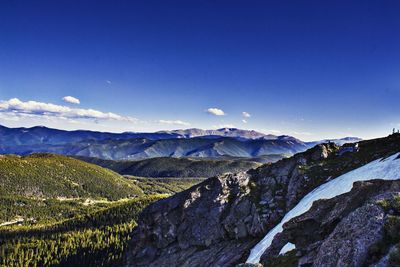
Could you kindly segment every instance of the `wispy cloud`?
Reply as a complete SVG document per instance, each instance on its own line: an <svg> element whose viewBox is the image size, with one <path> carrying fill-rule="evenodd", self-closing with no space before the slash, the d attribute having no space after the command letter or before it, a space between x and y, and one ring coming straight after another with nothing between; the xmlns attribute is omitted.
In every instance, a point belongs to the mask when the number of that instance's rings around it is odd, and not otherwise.
<svg viewBox="0 0 400 267"><path fill-rule="evenodd" d="M242 119L242 122L246 124L247 122L247 120L246 119Z"/></svg>
<svg viewBox="0 0 400 267"><path fill-rule="evenodd" d="M242 112L242 116L245 118L249 118L252 116L247 112Z"/></svg>
<svg viewBox="0 0 400 267"><path fill-rule="evenodd" d="M112 84L113 83L109 80L106 80L107 85L108 84Z"/></svg>
<svg viewBox="0 0 400 267"><path fill-rule="evenodd" d="M158 120L157 122L161 124L170 125L189 126L190 126L190 123L179 120Z"/></svg>
<svg viewBox="0 0 400 267"><path fill-rule="evenodd" d="M59 105L34 101L28 101L24 102L16 98L12 98L14 99L0 101L0 112L4 113L8 113L17 114L21 116L25 115L29 116L30 115L39 116L56 117L74 119L83 119L106 120L124 121L131 122L137 122L138 120L134 118L128 116L124 116L109 112L104 112L92 109L71 108L66 106Z"/></svg>
<svg viewBox="0 0 400 267"><path fill-rule="evenodd" d="M66 96L62 98L65 102L76 104L80 104L80 100L77 98L70 96Z"/></svg>
<svg viewBox="0 0 400 267"><path fill-rule="evenodd" d="M207 108L207 113L217 116L223 116L227 114L222 110L218 108L209 108L208 110Z"/></svg>

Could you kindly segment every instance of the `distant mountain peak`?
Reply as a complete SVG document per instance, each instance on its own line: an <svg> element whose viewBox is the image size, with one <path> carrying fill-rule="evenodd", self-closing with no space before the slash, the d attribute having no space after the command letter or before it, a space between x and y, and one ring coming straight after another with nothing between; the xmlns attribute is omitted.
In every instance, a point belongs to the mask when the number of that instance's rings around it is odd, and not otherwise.
<svg viewBox="0 0 400 267"><path fill-rule="evenodd" d="M245 139L277 139L277 136L269 134L266 134L252 130L241 129L232 127L225 127L223 128L207 130L196 128L183 129L164 131L159 131L158 133L178 134L186 138L199 137L206 136L210 137L211 136L216 136L229 137Z"/></svg>

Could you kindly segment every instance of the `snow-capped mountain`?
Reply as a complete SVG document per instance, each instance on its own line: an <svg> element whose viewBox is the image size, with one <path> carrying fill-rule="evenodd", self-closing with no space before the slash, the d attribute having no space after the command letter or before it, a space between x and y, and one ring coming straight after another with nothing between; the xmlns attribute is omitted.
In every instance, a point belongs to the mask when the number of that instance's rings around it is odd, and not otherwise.
<svg viewBox="0 0 400 267"><path fill-rule="evenodd" d="M278 136L274 135L261 133L253 130L246 130L235 128L222 128L214 130L206 130L196 128L186 129L166 131L160 131L156 133L175 134L183 138L203 137L204 136L215 137L219 137L221 136L226 137L230 137L246 139L257 139L262 138L268 140L273 140L278 138Z"/></svg>

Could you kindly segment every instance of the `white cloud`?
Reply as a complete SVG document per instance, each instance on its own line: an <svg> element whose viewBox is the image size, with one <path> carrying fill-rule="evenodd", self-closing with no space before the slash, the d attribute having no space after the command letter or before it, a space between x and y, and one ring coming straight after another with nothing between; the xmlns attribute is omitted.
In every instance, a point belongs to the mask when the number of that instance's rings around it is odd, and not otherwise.
<svg viewBox="0 0 400 267"><path fill-rule="evenodd" d="M107 85L108 84L109 84L113 83L109 80L106 80Z"/></svg>
<svg viewBox="0 0 400 267"><path fill-rule="evenodd" d="M210 108L206 110L208 111L207 112L210 114L218 116L222 116L226 115L224 111L218 108Z"/></svg>
<svg viewBox="0 0 400 267"><path fill-rule="evenodd" d="M243 119L242 118L242 122L246 124L247 122L247 120Z"/></svg>
<svg viewBox="0 0 400 267"><path fill-rule="evenodd" d="M80 104L80 100L74 97L70 96L66 96L62 98L64 101L69 103L76 104Z"/></svg>
<svg viewBox="0 0 400 267"><path fill-rule="evenodd" d="M252 116L247 112L242 112L242 116L245 118L249 118Z"/></svg>
<svg viewBox="0 0 400 267"><path fill-rule="evenodd" d="M160 120L157 122L161 124L172 125L189 126L190 126L190 123L179 120Z"/></svg>
<svg viewBox="0 0 400 267"><path fill-rule="evenodd" d="M127 116L122 116L114 113L108 112L102 112L97 110L91 109L72 108L65 106L48 103L39 102L35 101L30 101L24 102L16 98L12 98L14 99L0 101L0 112L5 113L13 114L17 114L20 116L41 116L62 118L75 119L84 119L107 120L135 122L139 121L137 119Z"/></svg>

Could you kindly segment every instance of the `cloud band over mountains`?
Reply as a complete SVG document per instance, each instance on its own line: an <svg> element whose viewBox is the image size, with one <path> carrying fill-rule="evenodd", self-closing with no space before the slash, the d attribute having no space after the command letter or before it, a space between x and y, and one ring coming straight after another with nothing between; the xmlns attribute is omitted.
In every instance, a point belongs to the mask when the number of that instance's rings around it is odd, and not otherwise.
<svg viewBox="0 0 400 267"><path fill-rule="evenodd" d="M106 120L110 120L132 122L136 122L139 120L132 117L119 115L114 113L108 112L104 112L92 109L72 108L65 106L48 103L39 102L35 101L28 101L24 102L16 98L12 98L12 99L0 101L0 112L5 113L10 113L19 115L23 116L24 115L50 116L74 119L83 119Z"/></svg>

